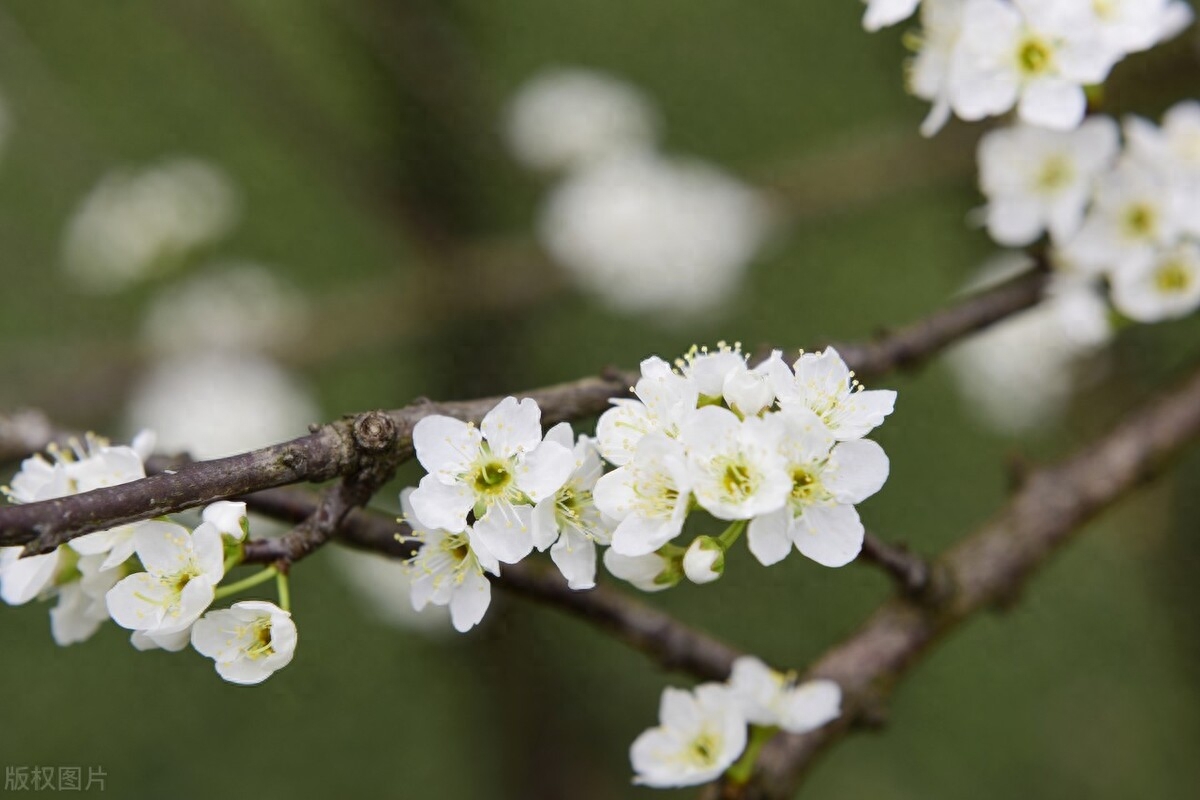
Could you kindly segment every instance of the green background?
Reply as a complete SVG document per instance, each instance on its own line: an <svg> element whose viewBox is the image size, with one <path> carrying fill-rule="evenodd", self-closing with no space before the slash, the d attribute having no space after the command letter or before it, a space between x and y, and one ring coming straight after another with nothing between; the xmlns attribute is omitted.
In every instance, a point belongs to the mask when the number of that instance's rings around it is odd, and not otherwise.
<svg viewBox="0 0 1200 800"><path fill-rule="evenodd" d="M66 425L112 433L145 355L136 340L147 301L166 279L102 299L76 293L59 268L60 236L73 207L106 169L184 152L211 159L230 171L245 196L245 220L218 251L274 264L312 297L317 317L282 358L314 387L326 418L372 407L396 407L419 395L447 398L521 390L721 339L815 347L825 338L857 338L941 306L993 248L964 218L978 204L971 153L982 128L954 124L931 144L916 134L925 107L902 92L900 30L864 35L854 0L509 0L311 0L189 0L82 2L15 0L0 5L0 83L15 125L0 171L0 407L41 406ZM225 685L197 654L136 653L112 625L85 644L59 650L50 639L45 604L3 610L0 674L0 760L5 766L102 765L113 797L593 798L675 796L631 787L627 745L654 720L662 687L686 684L579 622L499 594L483 625L466 635L432 638L383 626L363 612L321 554L294 569L291 592L301 640L295 662L258 689ZM933 655L898 693L887 730L847 741L818 767L803 795L826 798L1193 797L1200 782L1200 650L1196 620L1200 459L1192 454L1166 479L1124 502L1053 563L1009 613L976 621ZM782 227L725 311L684 325L617 318L562 286L529 237L541 186L507 159L495 133L503 102L531 74L556 63L609 70L643 87L663 108L668 151L707 158L776 193ZM964 409L942 364L882 382L901 391L896 413L876 435L892 458L892 479L861 511L875 532L930 554L967 534L1006 498L1009 457L1052 458L1106 425L1183 370L1198 351L1195 320L1123 332L1106 359L1107 379L1079 396L1066 420L1020 441L985 432ZM720 583L657 594L651 601L773 662L799 667L853 629L890 590L882 575L857 565L831 571L797 556L766 570L740 550ZM1119 65L1109 97L1114 111L1154 113L1200 89L1193 33L1190 38Z"/></svg>

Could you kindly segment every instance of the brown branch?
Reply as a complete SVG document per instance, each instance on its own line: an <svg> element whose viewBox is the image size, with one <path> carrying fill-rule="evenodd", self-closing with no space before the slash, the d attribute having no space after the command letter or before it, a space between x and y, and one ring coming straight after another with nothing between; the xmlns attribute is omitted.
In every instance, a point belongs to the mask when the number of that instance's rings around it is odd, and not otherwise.
<svg viewBox="0 0 1200 800"><path fill-rule="evenodd" d="M1200 371L1162 398L1136 411L1105 436L1056 465L1035 470L1011 500L987 525L936 560L932 566L938 589L933 599L893 598L872 615L859 631L833 648L817 661L807 676L836 680L844 691L843 718L809 735L780 735L764 749L756 779L745 787L724 786L718 796L748 800L791 797L820 754L855 727L875 715L894 688L941 638L981 610L1010 603L1026 582L1083 524L1152 475L1200 434L1200 375Z"/></svg>
<svg viewBox="0 0 1200 800"><path fill-rule="evenodd" d="M611 587L602 584L588 591L569 590L566 582L554 569L528 561L503 567L493 583L503 590L553 607L591 623L653 659L666 669L682 671L702 680L725 680L739 651ZM337 540L346 545L403 559L411 556L417 549L416 543L407 539L412 529L379 511L355 510L346 515L337 534ZM301 489L274 489L243 498L255 512L295 523L312 518L321 508L312 493ZM246 544L245 563L273 563L293 555L286 535L280 539L251 541Z"/></svg>
<svg viewBox="0 0 1200 800"><path fill-rule="evenodd" d="M931 581L930 567L926 561L903 546L889 544L868 533L865 537L858 561L877 566L887 573L897 584L900 589L914 597L919 597L930 587Z"/></svg>
<svg viewBox="0 0 1200 800"><path fill-rule="evenodd" d="M352 419L315 428L308 436L229 458L183 464L177 469L132 482L57 499L0 508L0 545L26 544L26 554L46 553L77 535L199 506L212 501L294 483L319 482L353 474L361 469L361 454L352 437ZM1037 271L963 300L927 318L865 344L840 346L846 361L861 376L877 376L894 369L912 367L957 340L1038 302L1047 275ZM626 395L637 374L616 371L599 378L590 378L517 394L535 399L541 408L545 425L597 415L607 408L612 398ZM416 422L427 415L440 414L478 422L501 398L497 397L467 401L445 402L420 401L386 413L397 429L391 454L397 464L412 457L411 431Z"/></svg>

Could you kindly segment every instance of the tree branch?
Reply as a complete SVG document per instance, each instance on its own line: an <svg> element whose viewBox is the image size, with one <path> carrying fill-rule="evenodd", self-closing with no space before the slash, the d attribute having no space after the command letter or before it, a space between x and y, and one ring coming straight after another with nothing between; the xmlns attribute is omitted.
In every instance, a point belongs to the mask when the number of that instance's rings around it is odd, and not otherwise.
<svg viewBox="0 0 1200 800"><path fill-rule="evenodd" d="M937 559L931 569L938 590L921 601L902 596L891 599L872 615L858 632L830 650L814 664L806 677L834 679L843 689L843 716L835 723L806 735L780 735L764 749L755 781L745 786L723 786L715 796L745 800L790 798L822 752L876 713L898 683L941 638L979 611L1011 602L1028 580L1084 523L1151 476L1168 460L1200 435L1200 374L1199 370L1176 389L1131 414L1112 431L1059 464L1035 470L1011 500L988 524Z"/></svg>
<svg viewBox="0 0 1200 800"><path fill-rule="evenodd" d="M362 455L352 436L353 419L314 428L311 434L285 443L226 458L193 463L137 481L52 500L0 508L0 546L25 544L27 555L47 552L79 535L202 505L216 500L295 483L324 481L354 474L362 468ZM965 299L925 319L864 344L840 345L843 356L860 377L877 376L894 369L911 367L932 356L959 339L1037 303L1047 278L1040 269ZM594 416L604 411L612 398L627 396L637 374L615 371L598 378L590 378L517 394L534 398L542 409L545 424ZM411 428L422 418L435 413L478 422L502 397L446 402L417 401L401 409L385 412L397 429L390 456L398 464L412 457Z"/></svg>

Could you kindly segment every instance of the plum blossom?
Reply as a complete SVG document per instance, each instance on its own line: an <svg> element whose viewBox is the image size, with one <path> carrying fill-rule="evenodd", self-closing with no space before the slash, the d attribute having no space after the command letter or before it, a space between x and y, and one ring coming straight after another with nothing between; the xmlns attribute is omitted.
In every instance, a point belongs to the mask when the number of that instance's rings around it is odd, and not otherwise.
<svg viewBox="0 0 1200 800"><path fill-rule="evenodd" d="M635 783L658 788L692 786L715 780L739 758L747 744L747 721L735 696L725 685L710 683L699 686L692 692L668 687L663 692L659 713L660 726L644 731L631 746L630 757L636 775Z"/></svg>
<svg viewBox="0 0 1200 800"><path fill-rule="evenodd" d="M1020 119L1030 124L1058 130L1074 129L1082 121L1086 105L1083 87L1103 81L1120 55L1107 46L1093 16L1089 0L967 0L963 10L961 34L953 55L950 98L954 111L966 121L1004 113L1016 105Z"/></svg>
<svg viewBox="0 0 1200 800"><path fill-rule="evenodd" d="M825 566L839 567L854 559L861 549L864 529L854 505L879 491L888 476L889 462L881 447L871 440L852 440L838 443L815 413L798 406L771 417L766 421L774 427L774 437L791 483L790 493L784 506L776 511L755 517L748 526L748 543L751 551L762 564L770 566L786 557L793 544L804 555Z"/></svg>
<svg viewBox="0 0 1200 800"><path fill-rule="evenodd" d="M644 435L657 432L673 438L678 436L680 426L697 408L699 393L696 382L674 371L666 361L656 356L644 360L641 364L641 376L632 390L637 399L620 398L613 400L613 407L602 414L597 424L597 445L603 457L614 465L623 466L629 462Z"/></svg>
<svg viewBox="0 0 1200 800"><path fill-rule="evenodd" d="M1083 221L1096 178L1111 167L1119 150L1119 130L1112 118L1096 117L1086 121L1076 130L1063 132L1023 125L999 129L983 136L979 148L980 185L989 202L986 211L987 228L993 239L1005 246L1031 245L1047 229L1055 243L1064 243L1077 232Z"/></svg>
<svg viewBox="0 0 1200 800"><path fill-rule="evenodd" d="M593 438L582 436L576 441L570 424L563 422L547 431L545 439L572 451L576 466L562 487L535 505L532 519L534 544L540 551L550 547L551 557L573 589L588 589L595 585L596 545L609 545L614 523L600 512L594 501L593 490L604 469Z"/></svg>
<svg viewBox="0 0 1200 800"><path fill-rule="evenodd" d="M241 601L235 603L228 609L210 611L192 625L190 637L193 647L201 654L214 660L216 672L225 680L240 685L259 684L292 661L297 643L297 629L290 613L269 602L261 601Z"/></svg>
<svg viewBox="0 0 1200 800"><path fill-rule="evenodd" d="M661 591L675 586L682 577L679 565L655 552L635 557L622 555L610 547L604 553L603 561L608 571L614 576L630 583L641 591L650 592Z"/></svg>
<svg viewBox="0 0 1200 800"><path fill-rule="evenodd" d="M794 370L789 370L781 360L772 363L772 375L779 404L782 409L806 408L816 414L836 439L845 440L861 438L881 424L894 409L896 393L890 390L863 390L835 348L829 347L818 353L803 353L794 364Z"/></svg>
<svg viewBox="0 0 1200 800"><path fill-rule="evenodd" d="M912 94L933 104L920 129L923 136L933 136L946 124L951 114L951 68L954 52L960 36L965 0L924 0L920 10L921 28L919 34L913 34L906 40L915 52L907 74L908 89Z"/></svg>
<svg viewBox="0 0 1200 800"><path fill-rule="evenodd" d="M465 525L462 531L452 532L427 525L417 514L412 501L416 490L406 489L400 496L405 519L413 530L412 538L422 545L404 565L411 581L411 601L415 611L421 611L429 604L449 607L452 624L458 632L465 632L481 621L490 603L492 586L483 571L499 575L499 563L473 527Z"/></svg>
<svg viewBox="0 0 1200 800"><path fill-rule="evenodd" d="M706 406L695 413L680 434L688 449L689 482L698 504L718 519L729 520L749 519L781 509L793 485L776 440L779 430L763 419L755 417L741 420L730 410L715 406Z"/></svg>
<svg viewBox="0 0 1200 800"><path fill-rule="evenodd" d="M725 561L724 549L718 540L710 536L698 536L688 547L683 557L682 564L684 573L691 582L698 584L710 583L720 578L723 573Z"/></svg>
<svg viewBox="0 0 1200 800"><path fill-rule="evenodd" d="M1200 307L1200 244L1189 241L1166 251L1153 261L1128 265L1114 272L1111 279L1111 298L1116 309L1126 316L1138 322L1151 323L1188 315Z"/></svg>
<svg viewBox="0 0 1200 800"><path fill-rule="evenodd" d="M794 673L786 675L773 670L760 660L752 656L744 656L735 660L729 682L730 690L739 703L749 723L766 727L778 727L790 733L801 734L823 726L840 716L841 690L836 682L828 680L815 680L797 684Z"/></svg>
<svg viewBox="0 0 1200 800"><path fill-rule="evenodd" d="M106 594L108 611L117 624L134 632L133 643L141 649L156 647L176 651L186 646L191 626L213 601L215 588L224 575L222 536L211 523L203 523L192 532L174 523L161 522L155 526L140 528L134 535L135 552L146 571L135 573L121 580Z"/></svg>
<svg viewBox="0 0 1200 800"><path fill-rule="evenodd" d="M532 506L553 495L562 487L577 465L571 450L554 441L543 441L540 424L540 409L533 399L505 398L484 417L479 427L445 416L435 415L423 418L413 429L413 441L417 459L428 472L410 498L416 516L430 527L456 534L466 531L468 513L475 514L474 533L501 562L516 563L533 550Z"/></svg>
<svg viewBox="0 0 1200 800"><path fill-rule="evenodd" d="M627 556L645 556L662 547L681 533L691 502L691 478L683 444L657 432L641 437L632 460L600 478L594 487L594 500L600 511L618 522L612 536L612 547L617 553Z"/></svg>

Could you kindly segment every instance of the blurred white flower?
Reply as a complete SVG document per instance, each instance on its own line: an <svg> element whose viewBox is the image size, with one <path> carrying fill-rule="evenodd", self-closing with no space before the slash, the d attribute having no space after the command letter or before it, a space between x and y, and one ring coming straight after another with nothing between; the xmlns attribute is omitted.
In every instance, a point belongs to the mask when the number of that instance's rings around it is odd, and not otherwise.
<svg viewBox="0 0 1200 800"><path fill-rule="evenodd" d="M916 10L920 0L866 0L868 5L863 18L863 26L868 31L876 31L888 26L893 25L911 16Z"/></svg>
<svg viewBox="0 0 1200 800"><path fill-rule="evenodd" d="M1037 306L1012 317L966 340L949 352L948 363L967 408L991 428L1004 434L1013 435L1047 427L1059 419L1070 399L1083 361L1109 341L1112 333L1107 304L1094 284L1064 274L1049 288L1047 299ZM1008 255L983 268L987 278L1011 275L1016 266L1029 267L1028 258L1022 255ZM976 281L975 289L994 281Z"/></svg>
<svg viewBox="0 0 1200 800"><path fill-rule="evenodd" d="M143 325L143 338L154 351L168 355L207 349L274 351L304 328L308 309L303 295L263 266L249 262L234 262L217 265L209 271L168 287L155 296Z"/></svg>
<svg viewBox="0 0 1200 800"><path fill-rule="evenodd" d="M193 158L175 158L142 170L113 169L86 195L68 223L64 245L64 263L67 274L83 288L95 292L114 292L155 272L165 272L179 265L190 253L225 236L234 226L239 216L239 198L230 178L213 164Z"/></svg>
<svg viewBox="0 0 1200 800"><path fill-rule="evenodd" d="M1174 183L1179 199L1182 224L1189 233L1200 237L1200 102L1192 100L1179 103L1167 111L1160 127L1142 118L1132 117L1125 121L1125 133L1131 158L1156 172L1165 179Z"/></svg>
<svg viewBox="0 0 1200 800"><path fill-rule="evenodd" d="M965 0L961 36L954 52L950 97L956 114L967 121L1004 113L1016 106L1022 121L1062 131L1079 126L1087 106L1083 86L1102 82L1120 55L1105 44L1089 3L1069 0Z"/></svg>
<svg viewBox="0 0 1200 800"><path fill-rule="evenodd" d="M953 55L961 32L964 0L925 0L921 7L921 33L912 35L906 40L915 52L907 76L909 91L917 97L932 102L933 106L921 126L921 134L931 137L944 126L951 114L950 90Z"/></svg>
<svg viewBox="0 0 1200 800"><path fill-rule="evenodd" d="M161 448L167 451L183 450L198 458L216 458L283 441L303 434L308 425L319 418L319 410L307 392L276 364L258 356L211 352L165 359L154 366L135 388L127 410L129 425L151 427L157 431Z"/></svg>
<svg viewBox="0 0 1200 800"><path fill-rule="evenodd" d="M1192 12L1187 4L1178 0L1094 0L1091 4L1105 44L1114 51L1124 54L1142 51L1176 35L1191 22Z"/></svg>
<svg viewBox="0 0 1200 800"><path fill-rule="evenodd" d="M328 548L331 563L364 609L380 621L397 629L422 631L434 634L445 633L449 626L450 614L448 606L429 604L420 611L415 610L411 601L411 589L412 577L401 562L375 554L353 550L344 547Z"/></svg>
<svg viewBox="0 0 1200 800"><path fill-rule="evenodd" d="M1200 246L1193 242L1186 242L1162 253L1156 260L1116 270L1111 277L1111 296L1113 304L1121 313L1138 322L1151 323L1185 316L1200 307Z"/></svg>
<svg viewBox="0 0 1200 800"><path fill-rule="evenodd" d="M567 177L550 195L542 211L538 228L541 243L578 286L620 312L656 312L679 315L703 312L728 303L746 269L762 243L767 230L767 210L764 202L744 184L714 167L695 161L676 160L647 153L609 158L590 165Z"/></svg>
<svg viewBox="0 0 1200 800"><path fill-rule="evenodd" d="M508 108L505 133L510 148L516 158L530 168L549 171L578 167L588 162L620 152L653 148L658 134L659 116L651 101L638 88L606 74L584 69L551 69L539 74L522 85Z"/></svg>
<svg viewBox="0 0 1200 800"><path fill-rule="evenodd" d="M1055 242L1063 243L1080 229L1096 177L1111 166L1118 152L1119 132L1115 121L1107 117L1093 117L1073 131L1055 131L1024 125L997 129L982 137L978 150L981 189L989 201L986 212L988 230L994 240L1007 247L1031 244L1048 229Z"/></svg>
<svg viewBox="0 0 1200 800"><path fill-rule="evenodd" d="M747 738L747 722L735 695L724 684L709 683L697 686L693 692L668 687L663 691L659 713L660 725L642 733L631 746L630 757L636 774L635 783L660 788L698 785L714 780L735 762L745 749Z"/></svg>

